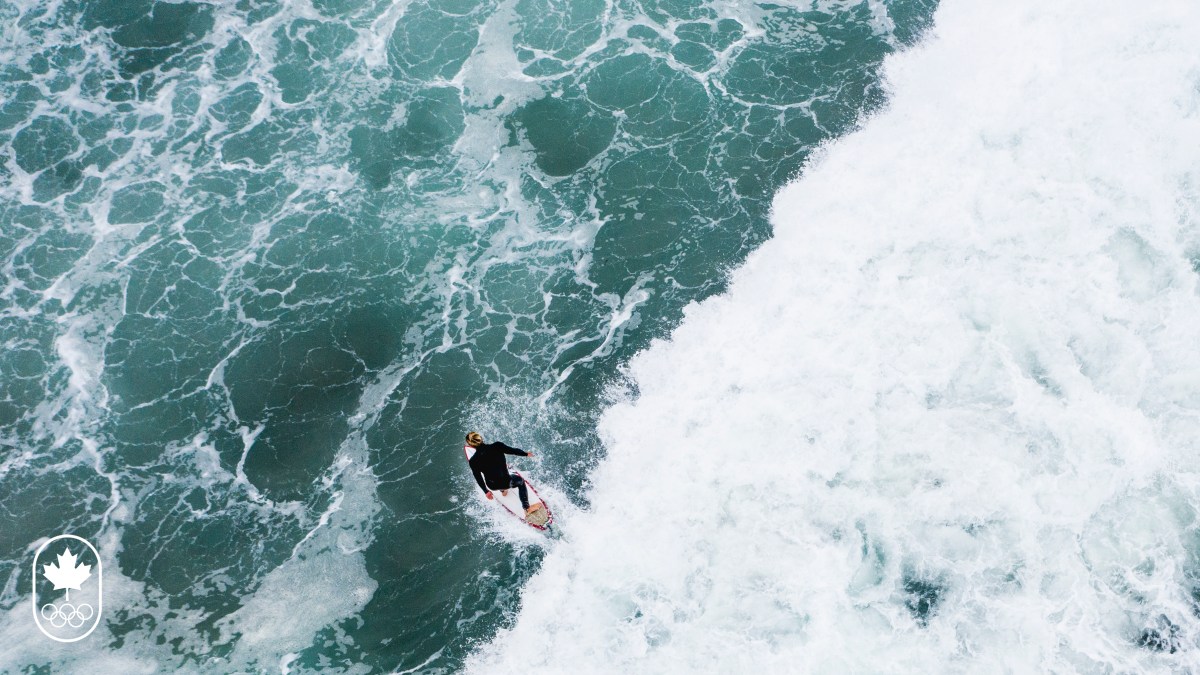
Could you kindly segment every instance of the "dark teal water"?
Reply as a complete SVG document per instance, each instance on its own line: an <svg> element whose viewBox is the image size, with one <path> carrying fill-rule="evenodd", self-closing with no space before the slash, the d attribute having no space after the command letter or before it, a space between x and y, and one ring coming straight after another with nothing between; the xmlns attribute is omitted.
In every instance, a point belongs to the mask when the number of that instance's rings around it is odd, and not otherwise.
<svg viewBox="0 0 1200 675"><path fill-rule="evenodd" d="M0 507L0 555L6 634L23 635L32 551L41 539L68 531L96 542L106 563L107 615L97 634L68 649L33 640L0 652L6 669L103 663L124 668L385 672L393 670L452 671L510 615L544 551L538 540L511 536L487 519L458 453L468 428L540 452L531 469L568 526L571 509L587 508L587 472L603 450L593 425L629 356L670 332L686 305L722 290L726 273L767 237L770 198L815 149L885 102L878 69L883 56L915 40L933 12L933 0L807 3L545 2L311 0L303 3L0 0L0 340Z"/></svg>

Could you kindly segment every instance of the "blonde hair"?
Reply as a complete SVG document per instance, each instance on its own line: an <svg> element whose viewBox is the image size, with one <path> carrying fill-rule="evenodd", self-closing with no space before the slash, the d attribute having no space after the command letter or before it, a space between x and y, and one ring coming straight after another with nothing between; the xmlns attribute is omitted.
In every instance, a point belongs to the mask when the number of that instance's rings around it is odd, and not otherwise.
<svg viewBox="0 0 1200 675"><path fill-rule="evenodd" d="M483 439L481 435L477 432L473 432L466 433L466 441L469 445L473 447L477 447L483 444Z"/></svg>

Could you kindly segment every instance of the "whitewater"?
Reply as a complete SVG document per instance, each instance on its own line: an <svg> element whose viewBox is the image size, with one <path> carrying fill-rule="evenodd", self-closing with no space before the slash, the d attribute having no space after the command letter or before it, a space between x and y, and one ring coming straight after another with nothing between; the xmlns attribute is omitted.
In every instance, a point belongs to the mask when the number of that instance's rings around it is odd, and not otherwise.
<svg viewBox="0 0 1200 675"><path fill-rule="evenodd" d="M1200 506L1200 152L1200 6L1190 1L1131 4L1109 0L974 2L946 0L923 44L886 58L887 105L819 154L773 202L774 235L733 274L728 292L689 307L678 330L632 359L625 369L626 388L599 423L607 455L592 474L591 509L574 515L524 590L519 615L467 663L471 672L1183 672L1200 670L1200 570L1197 510Z"/></svg>
<svg viewBox="0 0 1200 675"><path fill-rule="evenodd" d="M724 291L729 273L770 236L771 198L822 144L853 129L859 113L884 104L879 71L885 55L915 44L928 26L936 0L790 0L779 2L640 0L0 0L0 345L0 666L0 671L458 673L475 648L511 622L529 580L560 545L510 518L497 520L462 462L462 436L469 430L537 452L533 462L514 462L546 496L565 531L590 509L590 474L604 454L596 425L620 366L678 325L684 306ZM65 532L86 538L103 561L104 616L88 639L62 646L40 634L30 611L32 597L53 591L33 560L42 543Z"/></svg>

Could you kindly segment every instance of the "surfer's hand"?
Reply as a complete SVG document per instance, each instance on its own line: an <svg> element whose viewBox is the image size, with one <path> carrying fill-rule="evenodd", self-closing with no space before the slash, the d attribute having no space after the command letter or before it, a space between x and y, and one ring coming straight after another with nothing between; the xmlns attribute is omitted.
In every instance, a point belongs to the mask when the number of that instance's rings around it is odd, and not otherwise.
<svg viewBox="0 0 1200 675"><path fill-rule="evenodd" d="M486 493L486 498L489 500L493 500L494 498L492 492L491 493L490 491Z"/></svg>
<svg viewBox="0 0 1200 675"><path fill-rule="evenodd" d="M526 457L534 457L534 453L530 451L527 451Z"/></svg>

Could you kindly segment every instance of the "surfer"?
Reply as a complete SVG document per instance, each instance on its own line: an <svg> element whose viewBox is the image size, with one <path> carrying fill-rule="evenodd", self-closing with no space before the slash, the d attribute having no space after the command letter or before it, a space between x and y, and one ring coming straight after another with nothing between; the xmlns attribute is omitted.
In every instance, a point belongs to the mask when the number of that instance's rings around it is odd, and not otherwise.
<svg viewBox="0 0 1200 675"><path fill-rule="evenodd" d="M522 505L527 515L538 509L541 504L530 507L525 480L519 475L510 473L508 469L505 454L528 457L533 457L533 453L509 446L501 442L484 443L482 436L477 432L471 432L466 435L466 443L476 450L469 460L473 476L489 500L494 499L491 489L498 489L504 497L509 489L516 488Z"/></svg>

